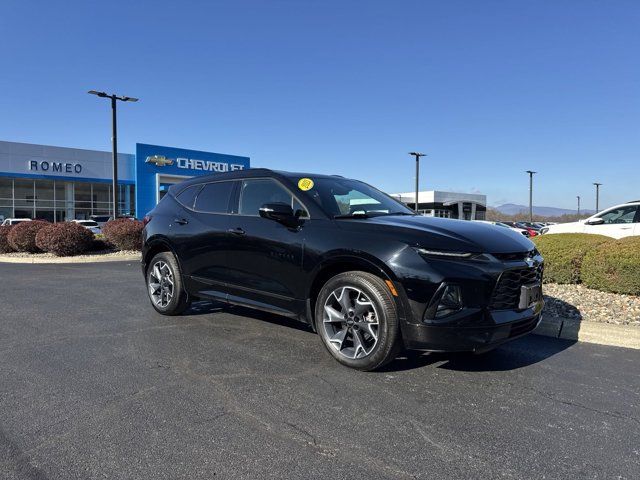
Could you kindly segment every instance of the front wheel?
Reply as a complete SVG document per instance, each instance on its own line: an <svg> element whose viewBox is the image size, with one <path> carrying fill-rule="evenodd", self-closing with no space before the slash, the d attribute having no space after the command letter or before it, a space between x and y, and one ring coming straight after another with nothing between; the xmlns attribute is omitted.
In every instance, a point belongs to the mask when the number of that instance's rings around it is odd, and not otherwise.
<svg viewBox="0 0 640 480"><path fill-rule="evenodd" d="M388 288L381 278L366 272L354 271L340 274L333 277L323 286L316 301L315 316L317 330L325 346L334 358L344 365L360 370L369 371L377 369L395 358L402 345L399 329L396 304Z"/></svg>
<svg viewBox="0 0 640 480"><path fill-rule="evenodd" d="M161 252L153 257L148 267L146 276L147 282L148 292L151 303L155 310L164 315L178 315L188 308L190 304L188 295L184 288L182 276L177 261L171 252Z"/></svg>

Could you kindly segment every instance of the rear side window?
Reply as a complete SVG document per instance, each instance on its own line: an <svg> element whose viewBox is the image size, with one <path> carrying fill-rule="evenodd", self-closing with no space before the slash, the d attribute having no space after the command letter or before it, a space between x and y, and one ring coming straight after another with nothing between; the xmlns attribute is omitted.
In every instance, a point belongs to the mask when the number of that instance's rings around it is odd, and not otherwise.
<svg viewBox="0 0 640 480"><path fill-rule="evenodd" d="M201 185L192 185L181 191L176 197L179 203L189 208L193 208L194 203L195 199L197 193L201 187Z"/></svg>
<svg viewBox="0 0 640 480"><path fill-rule="evenodd" d="M195 204L195 209L202 212L211 213L227 213L233 188L234 182L229 181L206 184L197 196Z"/></svg>

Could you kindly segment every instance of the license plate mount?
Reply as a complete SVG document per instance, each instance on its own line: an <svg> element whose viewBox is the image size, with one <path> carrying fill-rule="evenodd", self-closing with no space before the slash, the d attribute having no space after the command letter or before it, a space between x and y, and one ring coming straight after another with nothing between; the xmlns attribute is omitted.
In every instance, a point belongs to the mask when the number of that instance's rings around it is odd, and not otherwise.
<svg viewBox="0 0 640 480"><path fill-rule="evenodd" d="M519 309L523 310L529 308L542 300L542 286L539 284L521 285L521 290L519 304Z"/></svg>

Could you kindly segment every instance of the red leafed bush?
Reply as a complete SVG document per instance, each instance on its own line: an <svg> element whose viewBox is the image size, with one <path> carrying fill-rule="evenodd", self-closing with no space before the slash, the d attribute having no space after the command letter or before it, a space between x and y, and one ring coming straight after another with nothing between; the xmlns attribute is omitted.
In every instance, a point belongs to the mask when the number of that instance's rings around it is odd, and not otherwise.
<svg viewBox="0 0 640 480"><path fill-rule="evenodd" d="M142 246L142 232L144 225L141 221L125 218L121 218L107 222L103 227L102 232L108 242L120 250L140 250Z"/></svg>
<svg viewBox="0 0 640 480"><path fill-rule="evenodd" d="M13 249L10 245L8 241L8 235L12 228L11 226L0 226L0 253L8 253L13 251Z"/></svg>
<svg viewBox="0 0 640 480"><path fill-rule="evenodd" d="M36 236L36 245L40 250L52 253L58 256L69 256L83 253L90 249L94 236L92 232L79 224L71 222L60 222L62 223L50 224L40 230Z"/></svg>
<svg viewBox="0 0 640 480"><path fill-rule="evenodd" d="M36 244L36 236L39 230L51 224L50 223L42 220L32 220L34 221L22 222L13 226L8 236L8 242L12 249L18 252L38 253L40 251Z"/></svg>

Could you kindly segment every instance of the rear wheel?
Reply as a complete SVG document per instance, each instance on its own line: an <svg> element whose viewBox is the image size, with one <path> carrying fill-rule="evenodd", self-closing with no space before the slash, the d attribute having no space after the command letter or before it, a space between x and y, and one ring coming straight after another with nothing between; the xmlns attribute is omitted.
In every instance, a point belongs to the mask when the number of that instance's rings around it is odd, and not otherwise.
<svg viewBox="0 0 640 480"><path fill-rule="evenodd" d="M388 288L381 278L366 272L354 271L340 274L333 277L323 286L316 301L315 316L317 330L325 346L334 358L343 364L356 369L368 371L377 369L395 358L401 347L397 310L394 300Z"/></svg>
<svg viewBox="0 0 640 480"><path fill-rule="evenodd" d="M153 257L148 267L146 276L147 280L148 293L151 303L155 310L164 315L179 315L189 307L190 303L189 296L185 290L181 273L177 261L171 252L161 252Z"/></svg>

